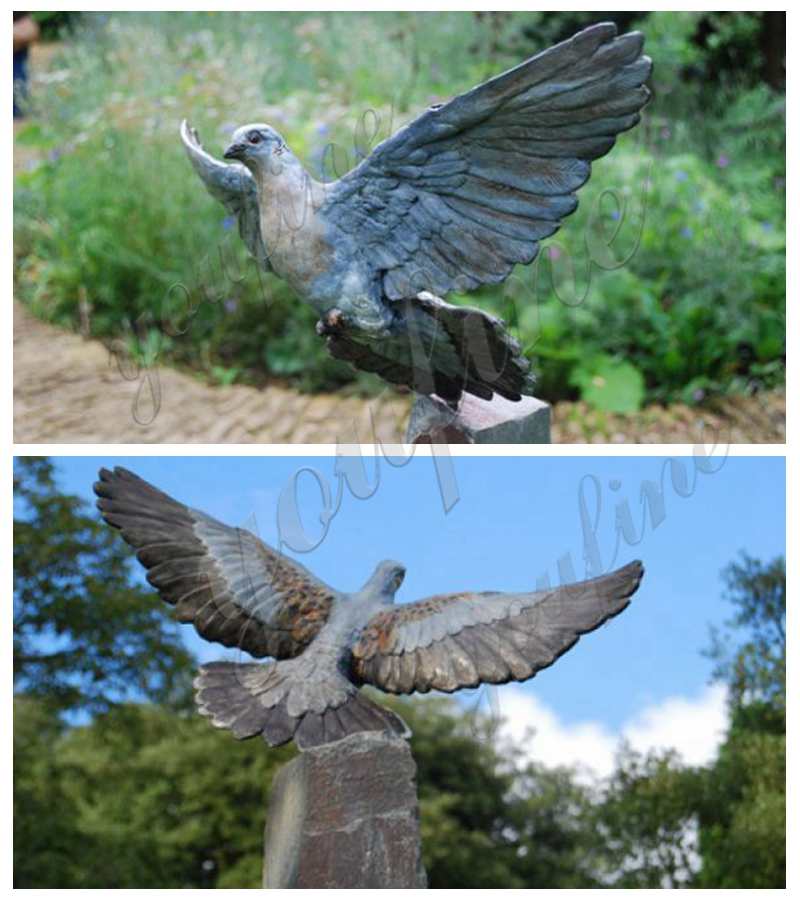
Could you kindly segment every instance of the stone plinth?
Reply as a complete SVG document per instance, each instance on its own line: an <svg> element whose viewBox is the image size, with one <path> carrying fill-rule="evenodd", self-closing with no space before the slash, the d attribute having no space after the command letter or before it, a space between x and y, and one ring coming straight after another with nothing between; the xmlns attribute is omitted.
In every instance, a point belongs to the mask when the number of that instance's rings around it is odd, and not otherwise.
<svg viewBox="0 0 800 900"><path fill-rule="evenodd" d="M421 860L415 764L406 740L374 733L363 733L302 753L279 771L271 790L265 833L264 888L414 888L427 887Z"/></svg>
<svg viewBox="0 0 800 900"><path fill-rule="evenodd" d="M435 397L418 396L412 408L406 438L406 443L468 443L533 444L550 443L550 405L536 398L525 396L515 403L496 394L490 402L468 394L463 394L457 410L453 410Z"/></svg>

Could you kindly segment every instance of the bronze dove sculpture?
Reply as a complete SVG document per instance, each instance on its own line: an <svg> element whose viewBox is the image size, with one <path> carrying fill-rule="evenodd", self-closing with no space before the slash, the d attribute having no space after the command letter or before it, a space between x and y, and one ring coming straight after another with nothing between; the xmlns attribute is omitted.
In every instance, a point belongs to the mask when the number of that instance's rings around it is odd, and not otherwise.
<svg viewBox="0 0 800 900"><path fill-rule="evenodd" d="M638 32L618 36L614 23L597 24L444 104L432 107L379 145L354 169L335 182L321 183L312 178L273 127L258 123L238 128L223 156L233 164L217 161L202 148L196 132L184 121L180 133L191 163L211 194L238 218L240 234L259 264L282 278L321 314L317 328L334 356L423 394L434 394L454 407L464 391L489 401L495 393L513 401L532 391L530 364L502 321L475 308L451 305L437 297L504 281L515 265L533 262L541 240L553 234L577 205L576 192L590 177L591 162L610 151L618 134L634 127L650 94L645 86L652 62L642 54L643 38Z"/></svg>
<svg viewBox="0 0 800 900"><path fill-rule="evenodd" d="M392 694L440 691L527 680L571 648L580 637L624 610L642 579L643 567L638 561L593 580L530 593L464 592L441 595L398 606L393 598L405 575L402 563L381 561L360 591L348 595L325 584L300 564L281 555L248 531L226 525L175 500L127 470L118 467L111 471L102 468L94 488L103 517L135 550L149 581L176 610L178 621L192 623L202 638L240 649L255 658L272 657L266 664L221 662L202 665L195 682L198 711L242 739L260 735L274 747L294 739L301 749L318 746L364 730L409 735L401 717L369 700L359 689L364 684Z"/></svg>

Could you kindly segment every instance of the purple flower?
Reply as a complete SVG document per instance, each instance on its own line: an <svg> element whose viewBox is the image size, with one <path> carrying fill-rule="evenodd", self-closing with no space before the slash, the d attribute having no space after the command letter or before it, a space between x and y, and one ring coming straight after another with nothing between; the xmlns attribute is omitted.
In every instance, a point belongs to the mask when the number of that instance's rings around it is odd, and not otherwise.
<svg viewBox="0 0 800 900"><path fill-rule="evenodd" d="M225 310L229 313L235 313L238 307L238 303L236 299L232 298L227 298L224 303Z"/></svg>
<svg viewBox="0 0 800 900"><path fill-rule="evenodd" d="M53 149L49 151L48 157L50 162L56 162L62 155L60 149Z"/></svg>
<svg viewBox="0 0 800 900"><path fill-rule="evenodd" d="M682 170L678 170L675 175L677 181L682 182L688 180L688 174Z"/></svg>
<svg viewBox="0 0 800 900"><path fill-rule="evenodd" d="M762 225L762 229L766 232L772 231L774 227L772 223L768 222L762 222L761 225Z"/></svg>
<svg viewBox="0 0 800 900"><path fill-rule="evenodd" d="M550 246L548 249L548 255L551 260L555 260L559 259L561 255L561 251L559 247L555 246Z"/></svg>
<svg viewBox="0 0 800 900"><path fill-rule="evenodd" d="M693 237L693 232L692 228L688 226L684 226L681 230L681 235L687 239Z"/></svg>
<svg viewBox="0 0 800 900"><path fill-rule="evenodd" d="M729 166L730 160L728 156L724 154L721 154L717 157L716 164L719 168L725 168Z"/></svg>
<svg viewBox="0 0 800 900"><path fill-rule="evenodd" d="M325 123L319 123L316 128L317 134L321 136L327 135L329 131L329 126Z"/></svg>
<svg viewBox="0 0 800 900"><path fill-rule="evenodd" d="M694 402L698 403L702 401L706 394L705 390L701 388L698 388L694 390L692 395Z"/></svg>
<svg viewBox="0 0 800 900"><path fill-rule="evenodd" d="M222 221L222 225L223 229L227 231L231 229L235 224L236 220L235 216L226 216Z"/></svg>
<svg viewBox="0 0 800 900"><path fill-rule="evenodd" d="M621 218L621 215L619 210L614 210L611 212L611 216L612 220L617 221Z"/></svg>

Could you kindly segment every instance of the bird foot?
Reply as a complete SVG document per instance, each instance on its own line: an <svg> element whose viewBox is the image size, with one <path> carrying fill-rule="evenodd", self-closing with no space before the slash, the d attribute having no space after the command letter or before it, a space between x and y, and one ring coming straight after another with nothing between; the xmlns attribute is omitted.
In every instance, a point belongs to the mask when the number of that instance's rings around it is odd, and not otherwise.
<svg viewBox="0 0 800 900"><path fill-rule="evenodd" d="M332 308L316 323L316 331L318 335L323 336L334 334L341 330L345 322L344 312L337 308Z"/></svg>

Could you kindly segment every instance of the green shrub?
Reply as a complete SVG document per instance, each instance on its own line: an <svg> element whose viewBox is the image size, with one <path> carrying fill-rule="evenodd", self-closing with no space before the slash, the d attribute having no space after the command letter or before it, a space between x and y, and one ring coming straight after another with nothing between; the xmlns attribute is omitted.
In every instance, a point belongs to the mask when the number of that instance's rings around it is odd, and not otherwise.
<svg viewBox="0 0 800 900"><path fill-rule="evenodd" d="M522 339L533 354L543 396L557 397L567 383L581 387L585 399L612 411L616 404L604 403L591 386L614 359L627 362L643 377L649 399L699 402L709 393L743 390L750 379L774 386L782 378L785 341L785 241L781 200L755 204L719 169L738 164L722 159L710 164L691 154L659 159L634 152L623 141L613 154L596 166L596 176L583 192L581 210L547 246L532 269L511 283L505 294L507 315L510 299ZM630 375L623 390L628 406L642 398L638 379ZM768 175L753 190L761 199L770 190ZM485 291L486 300L502 313L503 301Z"/></svg>

